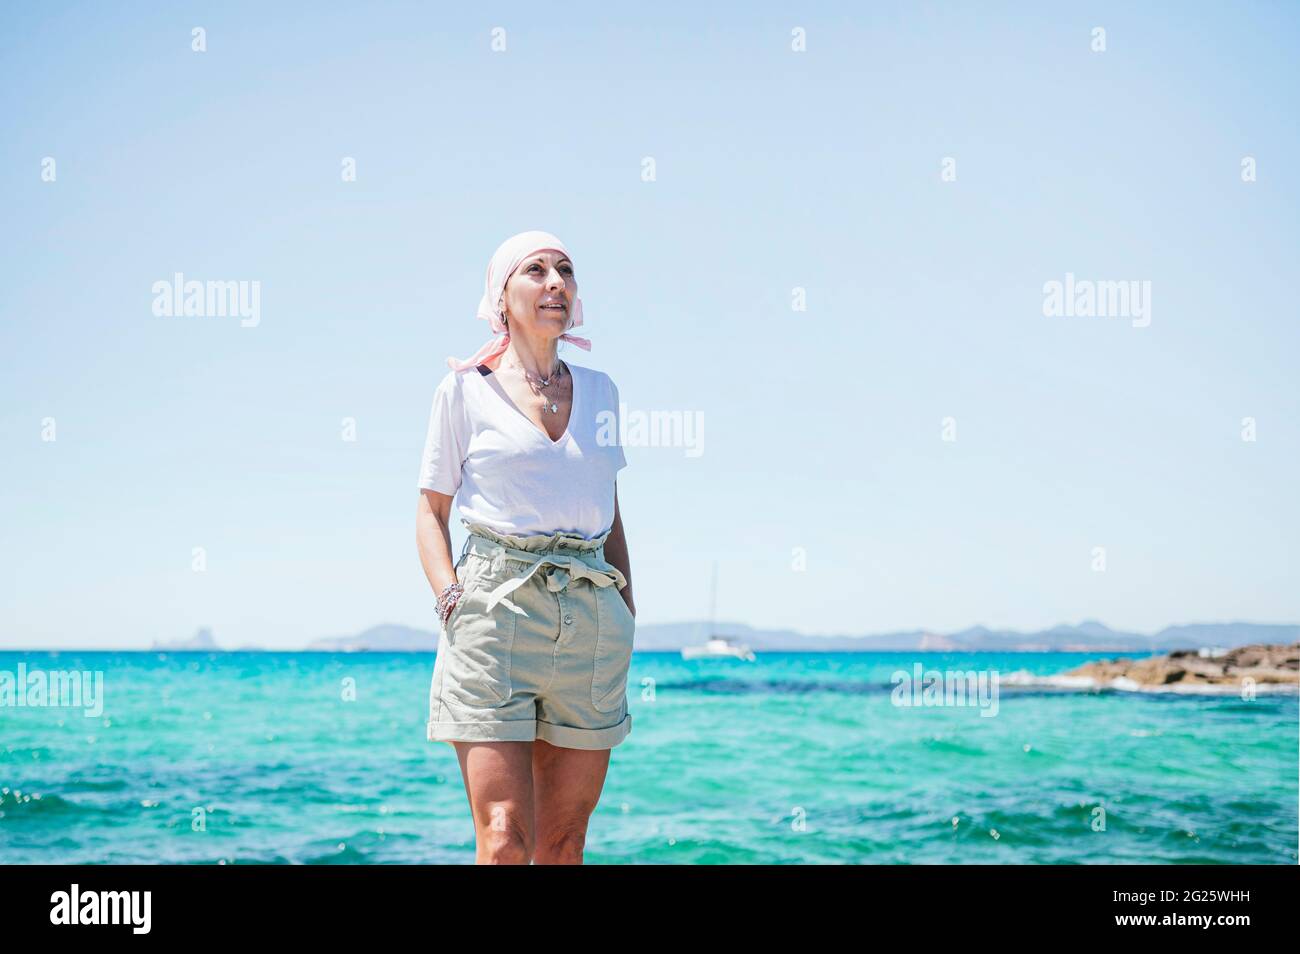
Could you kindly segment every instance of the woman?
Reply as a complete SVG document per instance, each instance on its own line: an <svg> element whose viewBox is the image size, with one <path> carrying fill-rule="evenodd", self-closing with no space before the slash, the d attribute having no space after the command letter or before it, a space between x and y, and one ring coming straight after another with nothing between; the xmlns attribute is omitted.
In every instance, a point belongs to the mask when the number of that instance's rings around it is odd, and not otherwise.
<svg viewBox="0 0 1300 954"><path fill-rule="evenodd" d="M590 341L565 332L583 323L572 259L555 235L531 230L506 240L491 258L478 314L498 334L467 360L447 359L451 370L435 391L420 475L417 538L422 567L435 593L443 626L430 691L427 737L455 747L476 827L476 863L581 863L588 821L603 788L611 748L626 738L631 726L625 691L635 629L629 559L617 502L616 473L627 464L617 433L618 391L607 374L558 360L557 343L564 339L590 351ZM448 520L453 498L470 536L454 568Z"/></svg>

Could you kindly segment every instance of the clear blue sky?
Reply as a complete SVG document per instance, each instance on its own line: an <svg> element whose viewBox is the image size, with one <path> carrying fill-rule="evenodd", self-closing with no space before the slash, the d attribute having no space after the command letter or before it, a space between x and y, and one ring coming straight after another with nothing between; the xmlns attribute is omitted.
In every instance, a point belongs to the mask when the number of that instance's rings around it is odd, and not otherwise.
<svg viewBox="0 0 1300 954"><path fill-rule="evenodd" d="M618 485L642 624L706 617L711 560L719 560L718 618L816 633L1043 626L1089 618L1141 632L1184 621L1300 620L1297 345L1298 4L1243 4L745 4L743 14L700 5L156 4L7 5L0 15L0 343L3 461L0 646L145 645L210 626L221 644L291 648L386 621L437 629L414 541L415 484L430 402L448 354L469 355L487 334L474 315L489 254L509 234L538 227L560 235L574 256L593 351L563 350L569 360L609 372L630 409L701 412L705 451L632 446ZM180 271L189 278L261 282L261 322L154 316L151 285ZM1044 317L1042 285L1069 272L1081 279L1151 281L1151 321ZM1241 157L1256 157L1259 181L1241 182ZM341 182L342 157L357 159L357 182ZM792 28L807 29L807 52L790 51ZM206 29L207 53L190 50L194 26ZM940 181L942 158L956 159L957 181ZM340 440L343 418L357 419L357 441ZM492 28L505 28L507 52L491 51ZM1092 547L1106 547L1107 571L1092 570ZM1089 49L1095 26L1106 28L1106 52ZM793 288L806 288L807 312L791 310ZM42 419L55 418L57 442L41 441ZM1246 416L1257 419L1256 442L1239 437ZM40 179L45 156L56 159L57 181ZM957 441L941 440L943 418L956 419ZM645 156L657 162L657 181L641 181ZM791 570L793 548L806 550L807 571ZM190 570L199 545L209 568Z"/></svg>

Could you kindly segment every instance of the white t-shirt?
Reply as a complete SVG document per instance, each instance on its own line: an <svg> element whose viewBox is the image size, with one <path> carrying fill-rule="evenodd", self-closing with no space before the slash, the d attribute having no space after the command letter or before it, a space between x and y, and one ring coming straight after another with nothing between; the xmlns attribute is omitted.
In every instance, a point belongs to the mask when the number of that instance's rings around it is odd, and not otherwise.
<svg viewBox="0 0 1300 954"><path fill-rule="evenodd" d="M555 443L507 397L492 373L484 375L481 367L446 374L435 391L417 486L455 497L458 510L466 520L481 523L502 534L525 535L563 531L578 533L588 540L609 529L613 522L615 476L627 463L619 438L617 388L606 373L564 362L573 375L573 404L567 431Z"/></svg>

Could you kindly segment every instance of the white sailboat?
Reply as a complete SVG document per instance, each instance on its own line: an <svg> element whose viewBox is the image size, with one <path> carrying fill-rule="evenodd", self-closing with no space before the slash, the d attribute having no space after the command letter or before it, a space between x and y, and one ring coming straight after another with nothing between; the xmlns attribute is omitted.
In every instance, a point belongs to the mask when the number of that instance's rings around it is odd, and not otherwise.
<svg viewBox="0 0 1300 954"><path fill-rule="evenodd" d="M747 661L755 661L755 654L748 646L728 638L716 635L714 629L717 581L717 561L713 566L708 637L704 645L688 646L681 648L682 659L721 658L735 658Z"/></svg>

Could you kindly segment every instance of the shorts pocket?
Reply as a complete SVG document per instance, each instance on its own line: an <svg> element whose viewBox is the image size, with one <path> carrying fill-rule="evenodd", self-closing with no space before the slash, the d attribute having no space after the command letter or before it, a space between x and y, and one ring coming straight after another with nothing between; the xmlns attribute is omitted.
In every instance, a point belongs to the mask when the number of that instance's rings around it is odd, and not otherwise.
<svg viewBox="0 0 1300 954"><path fill-rule="evenodd" d="M634 637L635 619L615 586L596 587L597 635L593 664L592 703L598 711L615 711L624 703Z"/></svg>
<svg viewBox="0 0 1300 954"><path fill-rule="evenodd" d="M511 692L511 660L516 627L516 613L500 603L492 610L487 610L487 597L492 588L478 575L474 575L467 584L447 623L448 653L443 689L444 695L473 708L495 708L507 703Z"/></svg>

